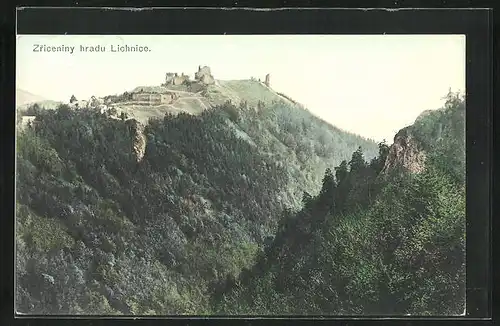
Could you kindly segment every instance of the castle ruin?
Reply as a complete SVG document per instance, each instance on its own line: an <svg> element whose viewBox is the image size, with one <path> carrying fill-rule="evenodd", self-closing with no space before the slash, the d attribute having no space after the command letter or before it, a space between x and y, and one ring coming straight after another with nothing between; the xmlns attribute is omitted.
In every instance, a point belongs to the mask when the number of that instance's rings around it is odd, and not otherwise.
<svg viewBox="0 0 500 326"><path fill-rule="evenodd" d="M200 67L199 65L198 70L195 74L195 80L191 81L188 75L169 72L165 73L165 83L161 86L184 85L186 84L188 91L192 92L196 92L203 89L203 86L214 84L215 80L211 73L210 67L206 66ZM132 101L138 104L151 106L165 104L171 104L180 97L174 90L163 89L157 90L140 88L132 93Z"/></svg>
<svg viewBox="0 0 500 326"><path fill-rule="evenodd" d="M209 67L208 66L204 66L204 67L199 66L198 70L195 74L195 80L205 85L215 84L215 80L211 73L211 71Z"/></svg>
<svg viewBox="0 0 500 326"><path fill-rule="evenodd" d="M265 76L265 80L264 84L268 87L270 87L270 74L268 74Z"/></svg>
<svg viewBox="0 0 500 326"><path fill-rule="evenodd" d="M165 80L165 85L180 85L187 81L189 81L189 76L188 76L183 73L180 75L177 74L179 73L174 73L168 72L170 73L166 73Z"/></svg>
<svg viewBox="0 0 500 326"><path fill-rule="evenodd" d="M176 73L174 73L168 72L167 74L166 72L165 80L165 84L168 85L173 83L174 78L176 75Z"/></svg>

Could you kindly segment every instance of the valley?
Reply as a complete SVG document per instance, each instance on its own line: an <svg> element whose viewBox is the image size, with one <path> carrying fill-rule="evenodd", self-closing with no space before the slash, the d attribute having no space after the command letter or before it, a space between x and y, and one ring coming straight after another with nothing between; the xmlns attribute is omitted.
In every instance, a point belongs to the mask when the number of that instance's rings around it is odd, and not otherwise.
<svg viewBox="0 0 500 326"><path fill-rule="evenodd" d="M31 117L17 135L16 224L17 311L24 313L49 314L172 315L259 315L454 314L463 312L465 280L465 103L460 94L449 93L444 108L421 115L412 126L402 126L393 144L380 143L346 132L316 117L286 95L275 92L268 82L253 80L215 80L208 67L199 67L195 80L169 72L162 86L139 86L125 93L83 101L75 100L46 107L38 97L18 111L19 116Z"/></svg>

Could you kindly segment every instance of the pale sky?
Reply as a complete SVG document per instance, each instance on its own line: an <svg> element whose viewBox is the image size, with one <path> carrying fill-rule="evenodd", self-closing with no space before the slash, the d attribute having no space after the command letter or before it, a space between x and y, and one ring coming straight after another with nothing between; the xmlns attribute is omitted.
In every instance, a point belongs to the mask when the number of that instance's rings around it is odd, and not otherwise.
<svg viewBox="0 0 500 326"><path fill-rule="evenodd" d="M17 87L50 100L68 101L71 95L85 99L93 95L100 96L122 93L137 86L158 85L164 82L165 72L183 73L193 76L199 65L209 65L215 79L227 80L257 78L263 79L267 73L271 73L271 87L303 104L312 112L326 121L338 127L378 141L385 139L390 142L399 129L412 123L422 111L441 107L449 87L454 91L465 91L465 35L224 35L117 36L31 35L17 35ZM109 49L111 45L136 44L149 47L150 52L120 53L86 53L75 50L72 54L65 52L32 52L35 44L59 46L102 45Z"/></svg>

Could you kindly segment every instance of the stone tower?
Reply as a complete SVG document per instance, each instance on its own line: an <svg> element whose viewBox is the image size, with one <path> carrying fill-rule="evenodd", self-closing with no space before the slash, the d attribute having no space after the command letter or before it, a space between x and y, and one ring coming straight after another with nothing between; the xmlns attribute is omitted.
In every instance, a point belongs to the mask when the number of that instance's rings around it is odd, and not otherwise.
<svg viewBox="0 0 500 326"><path fill-rule="evenodd" d="M267 74L265 77L265 82L264 82L267 87L270 87L270 74Z"/></svg>
<svg viewBox="0 0 500 326"><path fill-rule="evenodd" d="M169 72L171 73L166 73L165 80L165 84L167 85L172 84L173 80L175 76L175 73L173 73Z"/></svg>
<svg viewBox="0 0 500 326"><path fill-rule="evenodd" d="M209 67L207 66L202 66L204 67L199 66L198 70L199 71L195 73L195 80L200 82L203 84L207 85L214 84L215 80L213 76Z"/></svg>

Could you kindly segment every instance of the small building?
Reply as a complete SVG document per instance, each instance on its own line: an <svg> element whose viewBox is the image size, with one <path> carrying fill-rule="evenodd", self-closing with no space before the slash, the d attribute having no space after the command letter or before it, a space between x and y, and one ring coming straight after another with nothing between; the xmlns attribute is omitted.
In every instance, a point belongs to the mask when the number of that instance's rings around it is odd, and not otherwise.
<svg viewBox="0 0 500 326"><path fill-rule="evenodd" d="M93 108L98 108L100 104L101 105L104 104L104 100L102 98L98 98L94 96L92 96L90 100L88 102L89 106Z"/></svg>
<svg viewBox="0 0 500 326"><path fill-rule="evenodd" d="M132 98L134 102L147 102L148 104L151 103L160 102L160 94L158 94L146 92L142 93L143 92L139 93L134 93L132 94Z"/></svg>
<svg viewBox="0 0 500 326"><path fill-rule="evenodd" d="M23 129L29 127L34 127L36 123L35 118L37 117L35 116L22 116L18 127L20 128L18 129Z"/></svg>
<svg viewBox="0 0 500 326"><path fill-rule="evenodd" d="M89 106L89 102L85 100L77 100L69 103L69 107L75 109L79 109L88 108Z"/></svg>
<svg viewBox="0 0 500 326"><path fill-rule="evenodd" d="M133 93L132 96L133 101L139 103L146 105L152 105L169 104L173 102L178 96L174 93L168 92L164 93L144 92L137 93Z"/></svg>

